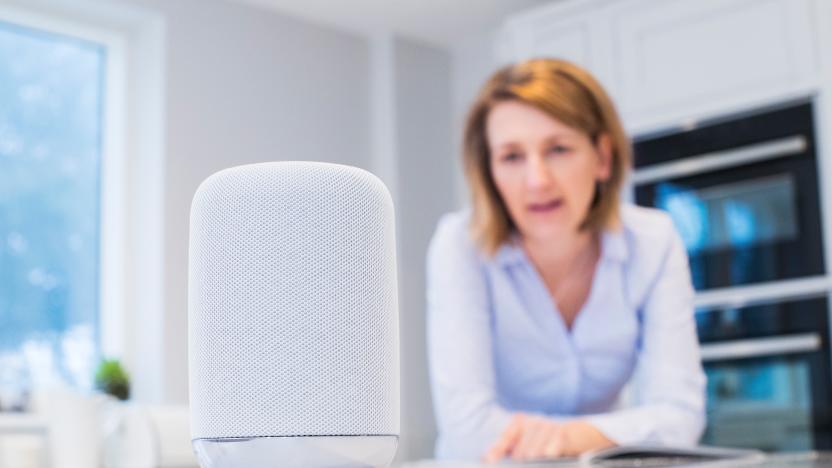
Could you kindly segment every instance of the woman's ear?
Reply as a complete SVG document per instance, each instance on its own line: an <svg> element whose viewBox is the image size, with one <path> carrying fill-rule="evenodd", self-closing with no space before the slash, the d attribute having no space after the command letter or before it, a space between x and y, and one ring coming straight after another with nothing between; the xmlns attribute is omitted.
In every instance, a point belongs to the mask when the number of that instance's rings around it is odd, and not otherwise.
<svg viewBox="0 0 832 468"><path fill-rule="evenodd" d="M603 132L598 135L595 144L599 159L599 163L597 177L602 182L607 181L611 177L612 165L612 141L610 136L607 132Z"/></svg>

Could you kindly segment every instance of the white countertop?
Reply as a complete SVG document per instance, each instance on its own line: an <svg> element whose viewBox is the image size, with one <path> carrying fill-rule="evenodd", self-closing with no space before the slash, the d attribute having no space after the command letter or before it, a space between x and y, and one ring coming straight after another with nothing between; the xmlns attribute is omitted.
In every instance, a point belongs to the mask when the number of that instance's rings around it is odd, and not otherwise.
<svg viewBox="0 0 832 468"><path fill-rule="evenodd" d="M0 413L0 433L42 433L48 431L48 423L46 419L39 415L28 413Z"/></svg>

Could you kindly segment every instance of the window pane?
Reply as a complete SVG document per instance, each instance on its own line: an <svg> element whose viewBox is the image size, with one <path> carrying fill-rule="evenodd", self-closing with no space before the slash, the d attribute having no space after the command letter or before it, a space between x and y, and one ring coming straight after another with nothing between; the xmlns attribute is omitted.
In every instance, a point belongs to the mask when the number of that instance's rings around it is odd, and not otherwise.
<svg viewBox="0 0 832 468"><path fill-rule="evenodd" d="M93 371L99 357L98 336L99 214L103 76L105 65L104 49L100 45L0 21L0 387L38 385L59 381L83 388L90 388Z"/></svg>

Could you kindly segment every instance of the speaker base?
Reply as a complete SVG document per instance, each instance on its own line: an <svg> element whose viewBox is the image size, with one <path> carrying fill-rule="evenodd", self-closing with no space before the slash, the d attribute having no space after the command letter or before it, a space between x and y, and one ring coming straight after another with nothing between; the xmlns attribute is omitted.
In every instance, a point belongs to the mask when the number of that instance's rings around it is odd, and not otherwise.
<svg viewBox="0 0 832 468"><path fill-rule="evenodd" d="M394 458L398 444L398 436L300 436L206 439L197 439L192 442L195 453L202 468L384 468L388 467Z"/></svg>

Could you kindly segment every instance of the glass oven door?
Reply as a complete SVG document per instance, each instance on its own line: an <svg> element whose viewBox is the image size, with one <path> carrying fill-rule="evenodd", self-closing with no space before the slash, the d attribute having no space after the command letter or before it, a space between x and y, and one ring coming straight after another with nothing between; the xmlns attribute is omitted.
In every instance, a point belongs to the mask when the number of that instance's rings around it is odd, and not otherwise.
<svg viewBox="0 0 832 468"><path fill-rule="evenodd" d="M754 448L770 451L809 450L815 448L813 421L811 363L813 350L784 355L706 362L705 366L708 379L707 428L701 442L707 445ZM817 346L816 336L787 337L787 339L804 341L807 346ZM781 343L771 341L755 345L779 347Z"/></svg>
<svg viewBox="0 0 832 468"><path fill-rule="evenodd" d="M827 299L823 297L740 308L698 312L697 320L702 346L702 356L707 378L707 427L701 443L708 445L755 448L770 451L825 449L832 447L830 424L830 381L827 308Z"/></svg>
<svg viewBox="0 0 832 468"><path fill-rule="evenodd" d="M807 104L708 126L678 134L642 141L636 144L637 161L649 161L650 165L640 165L633 178L636 202L641 205L661 208L670 214L688 249L694 285L699 290L818 275L825 273L811 105ZM686 145L686 152L705 151L688 155L679 152Z"/></svg>

